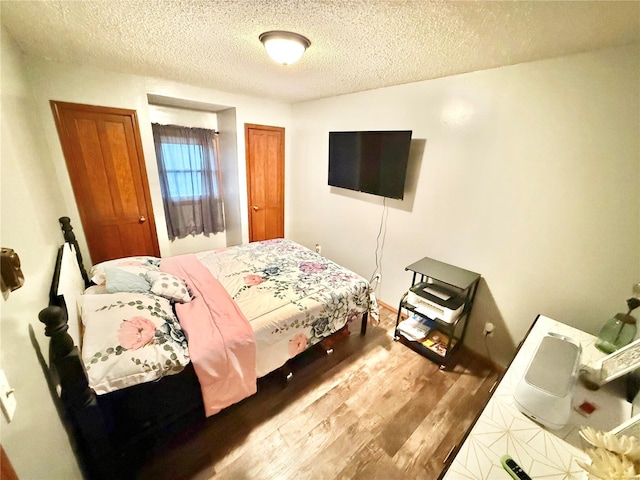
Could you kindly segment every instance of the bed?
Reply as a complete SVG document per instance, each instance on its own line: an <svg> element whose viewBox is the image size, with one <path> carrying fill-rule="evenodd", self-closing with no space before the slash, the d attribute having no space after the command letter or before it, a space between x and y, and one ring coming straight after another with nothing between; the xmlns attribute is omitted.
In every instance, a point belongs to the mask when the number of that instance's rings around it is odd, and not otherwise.
<svg viewBox="0 0 640 480"><path fill-rule="evenodd" d="M101 262L87 273L68 217L59 219L66 240L59 250L48 305L39 316L50 339L50 380L56 384L62 413L86 478L131 478L149 454L192 428L202 425L206 418L255 393L259 378L274 374L290 380L289 364L294 358L332 336L353 332L365 335L368 320L377 321L377 303L367 280L293 241L279 239L166 258L139 256Z"/></svg>

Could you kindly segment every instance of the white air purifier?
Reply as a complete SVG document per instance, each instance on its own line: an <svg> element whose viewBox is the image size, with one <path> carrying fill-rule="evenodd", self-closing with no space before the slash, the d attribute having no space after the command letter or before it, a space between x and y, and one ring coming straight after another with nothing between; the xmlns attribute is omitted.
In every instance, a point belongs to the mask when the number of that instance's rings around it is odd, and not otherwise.
<svg viewBox="0 0 640 480"><path fill-rule="evenodd" d="M570 419L573 390L579 371L581 349L580 344L571 338L551 333L543 337L535 354L532 358L525 374L516 387L514 394L515 403L521 412L538 423L550 429L562 429Z"/></svg>

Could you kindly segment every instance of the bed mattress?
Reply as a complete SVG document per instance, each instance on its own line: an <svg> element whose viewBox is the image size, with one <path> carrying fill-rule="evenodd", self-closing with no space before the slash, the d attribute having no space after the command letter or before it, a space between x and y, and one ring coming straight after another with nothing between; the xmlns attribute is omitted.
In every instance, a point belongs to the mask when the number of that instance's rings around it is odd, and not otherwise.
<svg viewBox="0 0 640 480"><path fill-rule="evenodd" d="M198 253L196 257L224 287L250 323L255 335L257 355L256 363L258 378L282 366L289 359L351 322L359 322L364 313L377 308L367 281L359 275L290 240L276 239ZM349 329L355 332L357 323ZM377 310L371 315L377 318Z"/></svg>

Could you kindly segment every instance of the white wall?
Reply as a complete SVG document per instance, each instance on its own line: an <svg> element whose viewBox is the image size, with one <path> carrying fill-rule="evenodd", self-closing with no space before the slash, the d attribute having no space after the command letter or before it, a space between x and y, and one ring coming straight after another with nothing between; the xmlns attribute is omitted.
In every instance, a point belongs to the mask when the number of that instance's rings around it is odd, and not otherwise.
<svg viewBox="0 0 640 480"><path fill-rule="evenodd" d="M177 125L194 128L202 128L217 131L218 127L217 114L213 112L194 110L156 105L149 105L149 118L152 123L157 123L165 125ZM227 246L226 232L219 232L219 233L207 235L202 234L196 235L189 235L185 238L169 241L167 250L164 256L170 256L185 253L190 253L223 247Z"/></svg>
<svg viewBox="0 0 640 480"><path fill-rule="evenodd" d="M69 480L81 478L66 435L53 404L38 357L38 351L48 362L48 340L43 334L43 326L38 320L38 312L48 304L48 293L61 236L57 218L66 213L54 172L45 141L21 54L15 43L2 26L1 33L1 104L0 229L0 244L12 248L19 254L25 279L25 285L0 301L0 362L15 392L17 407L13 421L8 424L3 416L0 422L0 441L20 479L52 479Z"/></svg>
<svg viewBox="0 0 640 480"><path fill-rule="evenodd" d="M409 184L405 201L387 200L388 213L379 299L395 307L412 278L403 268L426 255L482 274L483 278L469 326L468 345L486 355L482 339L483 324L491 320L497 327L491 342L493 358L507 365L516 346L539 313L596 334L603 322L625 307L633 283L640 281L640 58L638 45L495 69L298 104L294 106L293 148L289 159L295 181L292 185L289 237L308 246L321 243L323 254L369 278L374 269L376 240L383 211L382 198L327 186L328 131L350 130L412 129L413 135Z"/></svg>
<svg viewBox="0 0 640 480"><path fill-rule="evenodd" d="M243 243L243 221L248 222L246 181L241 181L239 175L239 165L245 163L240 160L238 149L237 113L235 108L229 108L218 112L218 122L220 134L219 140L221 167L224 172L223 181L224 208L225 214L225 233L227 244L231 246ZM244 231L248 240L248 226ZM232 165L232 159L238 160ZM244 210L241 209L244 203Z"/></svg>
<svg viewBox="0 0 640 480"><path fill-rule="evenodd" d="M39 114L42 120L43 130L61 189L66 210L71 219L85 258L90 259L66 168L65 162L49 104L49 100L54 100L137 110L140 131L161 254L165 257L173 252L168 238L159 184L147 94L217 105L226 105L235 109L237 137L237 152L242 240L248 241L248 222L246 192L246 176L244 134L244 123L254 123L284 127L288 132L291 124L291 106L280 102L233 94L156 79L112 72L69 64L63 64L30 58L26 58ZM215 243L199 243L199 250ZM289 139L287 138L285 153L289 148Z"/></svg>

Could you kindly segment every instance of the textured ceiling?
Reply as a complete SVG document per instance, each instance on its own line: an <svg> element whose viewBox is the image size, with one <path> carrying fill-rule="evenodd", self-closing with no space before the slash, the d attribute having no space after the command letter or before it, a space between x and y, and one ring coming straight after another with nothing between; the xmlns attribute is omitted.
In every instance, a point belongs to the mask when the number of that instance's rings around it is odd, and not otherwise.
<svg viewBox="0 0 640 480"><path fill-rule="evenodd" d="M190 1L180 0L16 1L2 0L0 20L23 51L31 56L165 79L222 90L295 102L508 65L640 41L640 2L556 1L487 1L365 0L212 0ZM312 43L300 62L291 66L279 66L269 59L258 39L259 34L269 30L290 30L305 35Z"/></svg>

